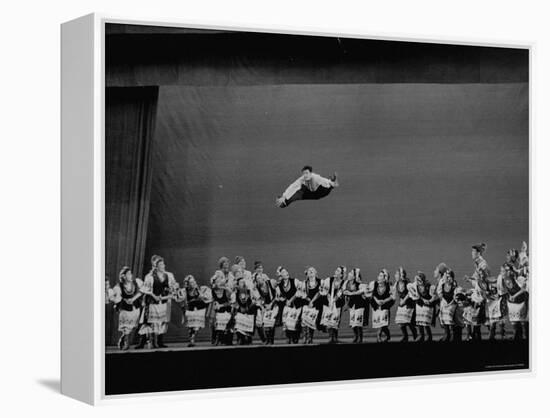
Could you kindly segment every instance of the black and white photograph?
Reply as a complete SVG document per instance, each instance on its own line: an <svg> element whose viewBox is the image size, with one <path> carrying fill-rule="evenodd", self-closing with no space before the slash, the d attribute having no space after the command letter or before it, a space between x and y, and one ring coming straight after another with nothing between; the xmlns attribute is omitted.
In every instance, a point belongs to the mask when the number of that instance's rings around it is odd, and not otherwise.
<svg viewBox="0 0 550 418"><path fill-rule="evenodd" d="M106 22L104 30L105 124L105 236L104 357L105 395L117 395L237 387L521 370L530 369L530 188L529 177L530 51L524 48L289 33L213 29Z"/></svg>
<svg viewBox="0 0 550 418"><path fill-rule="evenodd" d="M543 416L550 377L550 330L545 309L550 283L546 276L550 229L550 122L550 29L544 2L402 0L382 1L254 0L87 0L25 1L2 3L2 78L1 204L3 335L0 371L0 416L110 417L275 418L419 418L519 418Z"/></svg>

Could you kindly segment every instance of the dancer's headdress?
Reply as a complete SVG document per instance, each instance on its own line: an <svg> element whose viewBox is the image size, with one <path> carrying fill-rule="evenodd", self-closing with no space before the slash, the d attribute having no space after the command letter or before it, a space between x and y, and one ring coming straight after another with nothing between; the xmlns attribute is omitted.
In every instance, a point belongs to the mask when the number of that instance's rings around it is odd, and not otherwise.
<svg viewBox="0 0 550 418"><path fill-rule="evenodd" d="M132 269L128 266L123 266L119 273L119 281L122 281L124 278L127 272L131 270Z"/></svg>
<svg viewBox="0 0 550 418"><path fill-rule="evenodd" d="M472 248L479 252L479 253L483 253L486 250L487 246L485 243L480 243L472 245Z"/></svg>
<svg viewBox="0 0 550 418"><path fill-rule="evenodd" d="M151 263L153 268L156 268L159 262L164 261L164 260L161 256L157 255L153 255L151 258Z"/></svg>
<svg viewBox="0 0 550 418"><path fill-rule="evenodd" d="M229 259L226 257L225 256L221 257L218 261L218 264L220 270L226 262L229 263Z"/></svg>

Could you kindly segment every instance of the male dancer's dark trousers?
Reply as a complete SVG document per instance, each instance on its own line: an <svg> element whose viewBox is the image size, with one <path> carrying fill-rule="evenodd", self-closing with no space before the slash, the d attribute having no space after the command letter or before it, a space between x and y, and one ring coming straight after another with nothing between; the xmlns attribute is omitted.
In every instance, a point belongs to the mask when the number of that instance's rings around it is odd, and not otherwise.
<svg viewBox="0 0 550 418"><path fill-rule="evenodd" d="M315 191L311 191L306 187L302 185L301 189L294 193L290 198L285 200L282 206L283 208L289 206L292 202L300 200L318 200L326 196L332 191L333 187L331 186L327 188L322 186L318 186L318 187Z"/></svg>

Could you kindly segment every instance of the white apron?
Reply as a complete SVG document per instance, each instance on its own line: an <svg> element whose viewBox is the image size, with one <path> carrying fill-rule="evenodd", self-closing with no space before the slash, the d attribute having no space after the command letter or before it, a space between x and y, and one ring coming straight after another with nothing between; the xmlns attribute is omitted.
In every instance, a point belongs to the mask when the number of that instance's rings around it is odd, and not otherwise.
<svg viewBox="0 0 550 418"><path fill-rule="evenodd" d="M264 328L273 328L275 325L276 318L279 310L279 307L275 305L272 310L265 310L263 313L262 324Z"/></svg>
<svg viewBox="0 0 550 418"><path fill-rule="evenodd" d="M206 309L199 309L201 310L187 311L185 312L185 316L187 323L187 327L196 330L200 329L205 327L205 319Z"/></svg>
<svg viewBox="0 0 550 418"><path fill-rule="evenodd" d="M331 308L325 305L323 309L321 321L320 323L328 328L338 328L339 324L340 316L340 308L335 307Z"/></svg>
<svg viewBox="0 0 550 418"><path fill-rule="evenodd" d="M247 334L251 334L254 330L254 315L239 313L237 313L235 317L235 327L236 331L242 333Z"/></svg>
<svg viewBox="0 0 550 418"><path fill-rule="evenodd" d="M389 325L389 319L390 313L388 309L376 309L378 310L373 310L372 321L372 327L376 329L378 329Z"/></svg>
<svg viewBox="0 0 550 418"><path fill-rule="evenodd" d="M448 303L445 299L441 299L440 306L440 311L439 315L440 321L442 325L454 325L455 321L454 322L454 317L456 309L456 303L452 302Z"/></svg>
<svg viewBox="0 0 550 418"><path fill-rule="evenodd" d="M412 318L414 314L414 308L405 306L399 306L396 312L395 323L401 325L405 324L409 324L412 322Z"/></svg>
<svg viewBox="0 0 550 418"><path fill-rule="evenodd" d="M297 328L301 309L294 308L286 306L283 311L283 319L284 329L291 331L295 331Z"/></svg>
<svg viewBox="0 0 550 418"><path fill-rule="evenodd" d="M364 314L365 308L351 308L350 311L350 317L349 324L350 322L350 327L363 327L364 319Z"/></svg>
<svg viewBox="0 0 550 418"><path fill-rule="evenodd" d="M433 307L425 306L421 306L417 305L416 308L416 324L420 326L431 326L433 318Z"/></svg>
<svg viewBox="0 0 550 418"><path fill-rule="evenodd" d="M215 330L218 331L225 331L229 322L231 318L231 314L228 312L223 312L219 313L216 313L215 318Z"/></svg>
<svg viewBox="0 0 550 418"><path fill-rule="evenodd" d="M507 302L508 312L508 317L510 322L513 323L520 322L524 322L528 321L528 311L526 301L519 303L515 303Z"/></svg>
<svg viewBox="0 0 550 418"><path fill-rule="evenodd" d="M315 330L316 328L316 323L319 312L317 309L308 307L309 306L304 306L302 310L302 325L308 328Z"/></svg>

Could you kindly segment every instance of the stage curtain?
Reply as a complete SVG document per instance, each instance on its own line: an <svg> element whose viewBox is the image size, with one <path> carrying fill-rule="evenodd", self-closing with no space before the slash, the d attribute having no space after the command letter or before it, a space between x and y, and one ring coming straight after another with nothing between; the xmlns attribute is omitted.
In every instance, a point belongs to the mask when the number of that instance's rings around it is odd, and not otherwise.
<svg viewBox="0 0 550 418"><path fill-rule="evenodd" d="M105 269L112 286L117 282L119 269L125 265L130 266L136 277L143 277L145 243L148 225L151 184L151 154L158 98L158 87L134 87L130 88L106 88L105 138ZM107 323L116 321L114 311L107 309ZM111 335L106 336L109 342L117 333L113 325Z"/></svg>
<svg viewBox="0 0 550 418"><path fill-rule="evenodd" d="M105 149L106 251L106 274L110 276L112 285L116 282L119 269L124 265L130 266L137 277L143 277L144 253L147 230L151 184L151 154L158 96L158 87L138 87L136 88L108 88L106 96L106 142Z"/></svg>

